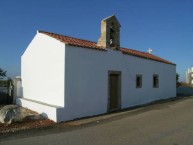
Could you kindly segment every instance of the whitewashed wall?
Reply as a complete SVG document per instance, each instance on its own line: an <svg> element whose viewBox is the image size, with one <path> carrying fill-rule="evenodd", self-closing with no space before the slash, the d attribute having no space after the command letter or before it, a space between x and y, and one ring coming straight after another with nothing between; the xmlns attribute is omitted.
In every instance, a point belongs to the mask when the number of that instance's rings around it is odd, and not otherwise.
<svg viewBox="0 0 193 145"><path fill-rule="evenodd" d="M43 114L57 122L62 121L71 120L77 118L105 113L107 112L108 96L108 71L121 71L121 108L125 108L153 101L154 100L172 97L176 97L176 68L174 65L170 65L163 63L123 54L119 51L108 49L108 51L100 51L91 49L69 46L46 35L39 33L37 33L25 52L22 57L22 75L23 99L18 97L17 103ZM159 88L153 88L152 80L153 74L159 74ZM142 88L136 88L136 74L141 74L143 77Z"/></svg>
<svg viewBox="0 0 193 145"><path fill-rule="evenodd" d="M22 76L22 80L23 94L24 98L25 98L38 101L49 104L59 106L64 106L64 69L65 49L65 44L52 38L45 35L37 32L36 36L34 38L26 50L22 57L22 63L21 61L22 71L21 69Z"/></svg>
<svg viewBox="0 0 193 145"><path fill-rule="evenodd" d="M66 46L65 67L65 108L63 111L59 111L58 119L61 120L71 120L71 119L105 113L107 112L108 96L108 71L121 71L121 108L125 108L153 101L154 100L162 99L176 96L176 68L174 65L170 65L163 63L140 58L124 54L119 51L109 49L108 51L101 51L83 48L79 48L71 46ZM136 88L136 74L142 74L143 78L142 84L142 88ZM153 79L152 81L153 74L159 74L159 88L153 88Z"/></svg>

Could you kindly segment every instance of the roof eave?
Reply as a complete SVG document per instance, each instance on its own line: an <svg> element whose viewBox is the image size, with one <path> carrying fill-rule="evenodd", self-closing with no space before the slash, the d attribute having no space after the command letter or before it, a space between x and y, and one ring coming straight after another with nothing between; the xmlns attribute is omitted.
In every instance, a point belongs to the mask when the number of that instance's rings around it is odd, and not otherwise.
<svg viewBox="0 0 193 145"><path fill-rule="evenodd" d="M125 52L122 51L123 54L134 56L140 58L149 60L163 63L171 65L175 65L176 67L176 64L168 61L169 62L165 62L160 60L161 61L153 59L147 57L143 57L133 54ZM166 59L166 61L167 61L167 60Z"/></svg>

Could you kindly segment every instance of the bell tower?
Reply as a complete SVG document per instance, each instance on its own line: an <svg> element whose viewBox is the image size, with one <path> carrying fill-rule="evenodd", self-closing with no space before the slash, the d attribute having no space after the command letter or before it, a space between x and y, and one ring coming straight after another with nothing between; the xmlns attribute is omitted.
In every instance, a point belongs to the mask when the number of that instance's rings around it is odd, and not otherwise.
<svg viewBox="0 0 193 145"><path fill-rule="evenodd" d="M101 21L101 35L99 39L97 44L99 45L97 46L102 46L106 48L110 48L118 50L120 49L120 28L121 26L117 19L115 15L111 16L110 16L106 18Z"/></svg>

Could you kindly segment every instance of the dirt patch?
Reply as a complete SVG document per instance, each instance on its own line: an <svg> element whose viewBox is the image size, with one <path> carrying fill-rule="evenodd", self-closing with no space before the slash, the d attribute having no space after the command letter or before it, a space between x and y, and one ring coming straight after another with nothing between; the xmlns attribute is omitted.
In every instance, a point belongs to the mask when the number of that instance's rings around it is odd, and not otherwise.
<svg viewBox="0 0 193 145"><path fill-rule="evenodd" d="M24 130L38 128L43 128L55 125L56 123L53 121L46 118L41 119L37 120L34 120L32 119L27 118L25 119L21 122L18 122L10 124L6 124L0 123L0 133L8 133ZM37 114L37 112L32 111L28 109L30 111L34 114ZM0 110L1 108L5 105L0 105Z"/></svg>
<svg viewBox="0 0 193 145"><path fill-rule="evenodd" d="M16 123L11 124L9 125L0 123L0 133L7 133L19 131L24 130L38 128L42 128L50 126L52 126L56 123L48 119L38 120L36 120L24 119L24 121Z"/></svg>

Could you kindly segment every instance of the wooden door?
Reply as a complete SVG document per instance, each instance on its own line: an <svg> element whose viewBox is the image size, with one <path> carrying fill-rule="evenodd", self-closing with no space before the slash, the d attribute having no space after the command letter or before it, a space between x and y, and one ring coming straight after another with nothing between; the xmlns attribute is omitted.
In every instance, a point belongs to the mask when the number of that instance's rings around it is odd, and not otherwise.
<svg viewBox="0 0 193 145"><path fill-rule="evenodd" d="M116 72L112 73L112 71L109 75L109 105L108 110L111 111L115 111L120 109L120 91L121 93L120 88L120 73L117 72L115 73Z"/></svg>

